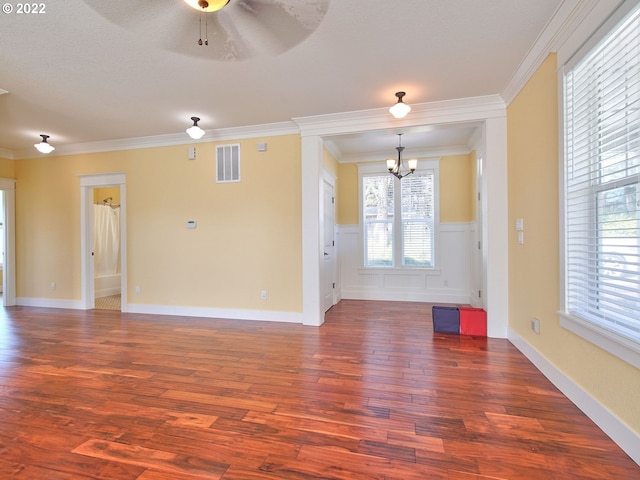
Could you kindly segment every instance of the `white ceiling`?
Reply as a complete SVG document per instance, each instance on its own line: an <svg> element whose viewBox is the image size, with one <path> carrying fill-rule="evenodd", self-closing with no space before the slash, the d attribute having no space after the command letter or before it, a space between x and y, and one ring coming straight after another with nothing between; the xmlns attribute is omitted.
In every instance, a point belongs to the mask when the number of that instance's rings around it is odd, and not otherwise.
<svg viewBox="0 0 640 480"><path fill-rule="evenodd" d="M280 0L234 0L220 12L207 15L209 46L198 46L199 14L179 0L67 0L45 3L45 14L0 14L0 89L8 91L0 96L0 156L11 158L38 155L33 148L41 133L50 135L50 142L56 146L182 133L194 115L202 118L200 125L207 130L282 122L296 118L387 107L395 102L394 92L406 90L405 102L414 104L503 93L563 0ZM409 150L436 152L447 146L464 145L475 130L472 124L455 128L428 128L413 134L405 130L403 140ZM333 138L335 148L345 161L394 147L397 143L396 130L377 134ZM224 51L223 39L233 48Z"/></svg>

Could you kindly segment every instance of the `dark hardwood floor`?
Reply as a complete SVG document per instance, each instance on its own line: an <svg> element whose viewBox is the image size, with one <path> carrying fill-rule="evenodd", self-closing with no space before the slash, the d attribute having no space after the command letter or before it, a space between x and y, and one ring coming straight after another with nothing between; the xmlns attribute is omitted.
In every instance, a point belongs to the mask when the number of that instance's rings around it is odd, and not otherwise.
<svg viewBox="0 0 640 480"><path fill-rule="evenodd" d="M128 314L105 310L82 311L15 307L0 310L0 479L119 479L164 480L205 478L231 480L280 479L374 479L395 480L432 479L462 480L481 479L640 479L640 468L551 384L508 341L432 333L430 304L387 302L343 301L330 311L322 328L288 324Z"/></svg>

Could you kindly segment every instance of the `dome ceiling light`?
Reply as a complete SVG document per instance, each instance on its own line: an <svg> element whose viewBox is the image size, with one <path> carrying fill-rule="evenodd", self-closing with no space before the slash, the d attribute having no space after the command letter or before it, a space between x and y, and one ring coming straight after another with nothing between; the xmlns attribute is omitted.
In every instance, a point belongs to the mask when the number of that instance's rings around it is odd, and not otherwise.
<svg viewBox="0 0 640 480"><path fill-rule="evenodd" d="M396 93L395 96L398 98L397 103L390 107L389 111L394 117L399 119L404 117L410 112L411 108L410 106L403 102L403 97L407 94L401 91Z"/></svg>
<svg viewBox="0 0 640 480"><path fill-rule="evenodd" d="M49 135L41 134L40 136L42 137L42 141L39 143L34 144L34 147L40 152L46 154L50 153L55 150L55 147L54 147L46 141L49 137Z"/></svg>
<svg viewBox="0 0 640 480"><path fill-rule="evenodd" d="M205 133L205 131L198 126L198 121L200 121L199 117L194 116L190 118L193 122L193 125L186 129L186 133L193 139L199 139L203 137Z"/></svg>

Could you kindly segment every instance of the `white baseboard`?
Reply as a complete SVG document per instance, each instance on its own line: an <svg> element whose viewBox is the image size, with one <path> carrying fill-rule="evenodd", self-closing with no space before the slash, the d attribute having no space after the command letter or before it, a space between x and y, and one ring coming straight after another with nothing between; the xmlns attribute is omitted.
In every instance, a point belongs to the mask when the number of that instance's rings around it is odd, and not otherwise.
<svg viewBox="0 0 640 480"><path fill-rule="evenodd" d="M83 307L82 302L78 300L53 299L41 298L18 297L16 300L16 305L22 306L50 308L73 309L82 309Z"/></svg>
<svg viewBox="0 0 640 480"><path fill-rule="evenodd" d="M197 307L167 306L143 304L129 304L123 307L123 311L133 313L195 317L241 320L282 322L289 323L303 323L303 317L301 312L287 312L252 310L228 309Z"/></svg>
<svg viewBox="0 0 640 480"><path fill-rule="evenodd" d="M304 324L302 312L287 312L269 311L191 307L138 304L127 304L122 306L122 312L161 315L166 315L241 320L266 321ZM16 304L22 306L84 310L84 306L80 300L66 300L39 298L23 298L16 298Z"/></svg>
<svg viewBox="0 0 640 480"><path fill-rule="evenodd" d="M584 390L570 378L560 371L540 353L515 332L509 328L508 338L514 346L530 360L547 378L606 434L640 466L640 436Z"/></svg>

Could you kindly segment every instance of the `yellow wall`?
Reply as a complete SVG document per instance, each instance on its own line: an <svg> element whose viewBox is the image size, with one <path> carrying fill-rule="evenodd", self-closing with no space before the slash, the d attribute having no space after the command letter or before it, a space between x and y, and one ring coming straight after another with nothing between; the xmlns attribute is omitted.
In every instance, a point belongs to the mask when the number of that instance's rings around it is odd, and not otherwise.
<svg viewBox="0 0 640 480"><path fill-rule="evenodd" d="M439 186L440 210L440 220L442 223L453 222L469 222L475 219L475 212L471 207L474 196L475 188L475 183L472 174L474 167L472 163L472 155L466 155L448 156L441 159L439 165L439 172L440 182Z"/></svg>
<svg viewBox="0 0 640 480"><path fill-rule="evenodd" d="M241 140L241 147L241 183L217 184L215 180L215 143L198 144L197 160L187 160L187 145L81 155L25 159L16 162L17 268L17 297L50 298L78 301L81 295L80 240L80 196L79 175L118 172L126 173L126 213L129 303L144 304L300 312L302 308L301 213L301 185L300 138L296 134L269 138L269 151L257 152L258 139ZM197 229L191 230L186 228L187 220L197 220ZM260 292L267 289L267 300L261 300ZM57 282L55 292L49 289L50 282ZM135 285L140 286L140 295L135 294Z"/></svg>
<svg viewBox="0 0 640 480"><path fill-rule="evenodd" d="M0 178L4 178L13 179L15 178L15 165L16 161L2 158L0 158Z"/></svg>
<svg viewBox="0 0 640 480"><path fill-rule="evenodd" d="M102 203L108 199L108 204L120 204L120 187L105 187L103 188L95 188L93 191L94 195L93 196L94 203Z"/></svg>
<svg viewBox="0 0 640 480"><path fill-rule="evenodd" d="M333 155L325 148L323 148L323 167L333 174L337 179L338 173L338 163Z"/></svg>
<svg viewBox="0 0 640 480"><path fill-rule="evenodd" d="M440 222L469 222L475 220L475 193L476 189L475 170L475 151L470 154L444 157L439 161L440 218ZM340 164L338 170L340 178L337 199L337 223L344 225L355 225L359 223L358 174L358 169L356 164Z"/></svg>
<svg viewBox="0 0 640 480"><path fill-rule="evenodd" d="M638 406L640 387L637 369L568 331L560 326L557 312L560 306L559 291L559 247L558 108L556 58L553 54L544 63L508 107L508 162L509 244L509 327L536 349L549 361L640 435L640 410ZM524 245L518 244L514 225L517 218L524 219ZM530 322L533 317L541 319L541 329L539 337L530 328Z"/></svg>
<svg viewBox="0 0 640 480"><path fill-rule="evenodd" d="M342 225L357 225L359 221L358 182L358 171L357 164L339 164L338 173L339 182L337 192L337 208L336 223Z"/></svg>

